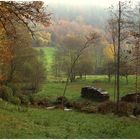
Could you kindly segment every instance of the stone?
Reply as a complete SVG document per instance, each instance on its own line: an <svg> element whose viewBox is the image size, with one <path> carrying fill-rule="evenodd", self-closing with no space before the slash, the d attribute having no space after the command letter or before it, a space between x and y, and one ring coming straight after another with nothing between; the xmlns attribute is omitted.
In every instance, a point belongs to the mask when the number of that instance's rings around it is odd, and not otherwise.
<svg viewBox="0 0 140 140"><path fill-rule="evenodd" d="M93 88L95 87L85 86L87 87L83 87L81 90L81 97L86 98L97 101L104 101L109 100L109 97L108 92L105 91L101 89Z"/></svg>

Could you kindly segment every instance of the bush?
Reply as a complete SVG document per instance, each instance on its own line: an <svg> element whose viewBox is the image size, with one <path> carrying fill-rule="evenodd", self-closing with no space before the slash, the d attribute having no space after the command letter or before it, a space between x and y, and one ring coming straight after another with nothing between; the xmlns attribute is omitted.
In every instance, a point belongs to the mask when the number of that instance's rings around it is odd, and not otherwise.
<svg viewBox="0 0 140 140"><path fill-rule="evenodd" d="M110 113L114 113L120 116L127 116L130 111L132 111L131 107L132 109L132 106L127 106L129 105L125 102L119 102L119 110L120 111L116 112L116 103L115 103L111 101L106 101L108 102L104 102L98 105L98 112L103 114Z"/></svg>
<svg viewBox="0 0 140 140"><path fill-rule="evenodd" d="M26 105L28 106L30 103L29 97L24 95L20 95L19 98L21 100L21 104Z"/></svg>
<svg viewBox="0 0 140 140"><path fill-rule="evenodd" d="M47 107L51 105L52 105L52 104L48 98L42 98L32 95L30 95L29 98L31 104L37 106Z"/></svg>
<svg viewBox="0 0 140 140"><path fill-rule="evenodd" d="M71 108L73 105L73 103L65 97L63 96L59 96L54 103L56 105L61 107L59 108L64 107Z"/></svg>
<svg viewBox="0 0 140 140"><path fill-rule="evenodd" d="M32 95L30 95L29 98L31 104L33 105L37 105L37 101L39 100Z"/></svg>
<svg viewBox="0 0 140 140"><path fill-rule="evenodd" d="M37 104L38 106L47 107L50 105L50 101L46 98L42 99L41 99L37 101Z"/></svg>
<svg viewBox="0 0 140 140"><path fill-rule="evenodd" d="M105 101L107 102L100 103L98 106L98 112L104 114L109 113L113 113L115 110L115 103L110 101Z"/></svg>
<svg viewBox="0 0 140 140"><path fill-rule="evenodd" d="M9 83L7 84L9 88L10 87L12 89L13 93L13 95L18 97L19 94L21 94L21 90L19 86L18 86L13 83Z"/></svg>
<svg viewBox="0 0 140 140"><path fill-rule="evenodd" d="M119 110L118 115L121 116L128 116L129 108L128 104L126 103L128 102L119 102Z"/></svg>
<svg viewBox="0 0 140 140"><path fill-rule="evenodd" d="M1 86L0 89L0 96L3 100L10 101L10 100L13 96L13 92L11 88L7 86Z"/></svg>
<svg viewBox="0 0 140 140"><path fill-rule="evenodd" d="M21 104L21 100L17 97L13 96L12 98L11 96L10 102L16 105L20 105Z"/></svg>
<svg viewBox="0 0 140 140"><path fill-rule="evenodd" d="M89 106L81 108L81 111L88 113L96 113L97 112L97 108L94 106Z"/></svg>
<svg viewBox="0 0 140 140"><path fill-rule="evenodd" d="M63 104L61 103L65 104L69 101L68 100L67 98L63 96L59 96L56 100L55 104Z"/></svg>
<svg viewBox="0 0 140 140"><path fill-rule="evenodd" d="M81 109L88 106L88 104L83 102L73 102L73 108L77 110L81 111Z"/></svg>

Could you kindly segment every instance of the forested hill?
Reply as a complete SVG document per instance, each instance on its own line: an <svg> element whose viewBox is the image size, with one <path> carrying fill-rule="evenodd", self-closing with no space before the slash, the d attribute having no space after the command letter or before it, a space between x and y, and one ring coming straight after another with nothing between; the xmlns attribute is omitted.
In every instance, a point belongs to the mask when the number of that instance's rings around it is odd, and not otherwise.
<svg viewBox="0 0 140 140"><path fill-rule="evenodd" d="M108 14L107 15L108 8L104 8L100 6L90 5L86 6L82 5L83 6L71 5L66 5L61 3L55 4L57 3L49 3L48 7L47 8L49 11L53 13L52 18L54 21L65 20L71 21L75 21L86 24L91 25L95 26L93 27L103 28L107 18Z"/></svg>
<svg viewBox="0 0 140 140"><path fill-rule="evenodd" d="M46 7L46 11L48 11L51 13L52 13L51 19L51 23L53 23L48 27L46 28L38 27L36 34L36 39L37 40L33 41L33 46L38 47L55 46L59 46L62 42L65 36L69 35L74 36L80 36L84 37L95 31L98 32L103 35L103 33L105 30L107 20L108 16L108 8L100 7L102 6L90 5L79 5L81 6L73 5L70 4L70 5L62 3L45 3L49 6Z"/></svg>

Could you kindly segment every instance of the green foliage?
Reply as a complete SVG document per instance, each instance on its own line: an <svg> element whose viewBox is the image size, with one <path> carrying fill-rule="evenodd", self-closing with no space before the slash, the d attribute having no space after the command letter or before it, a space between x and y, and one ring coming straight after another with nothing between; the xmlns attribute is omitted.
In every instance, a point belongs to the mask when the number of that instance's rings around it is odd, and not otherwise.
<svg viewBox="0 0 140 140"><path fill-rule="evenodd" d="M19 98L14 96L13 95L14 92L13 91L11 87L10 88L10 84L9 86L2 86L0 89L0 96L2 99L10 102L17 105L20 105L21 102Z"/></svg>
<svg viewBox="0 0 140 140"><path fill-rule="evenodd" d="M20 101L21 99L21 104L28 106L30 103L29 97L25 95L22 95L22 93L19 97Z"/></svg>
<svg viewBox="0 0 140 140"><path fill-rule="evenodd" d="M29 100L32 105L36 105L37 103L37 98L33 95L29 95Z"/></svg>
<svg viewBox="0 0 140 140"><path fill-rule="evenodd" d="M8 83L7 86L11 88L13 92L13 95L18 97L22 92L20 86L17 85L11 82L12 83Z"/></svg>
<svg viewBox="0 0 140 140"><path fill-rule="evenodd" d="M13 95L17 96L18 93L19 95L21 91L20 90L15 84L19 83L22 85L26 85L26 84L30 85L30 87L26 87L26 89L33 89L32 92L36 92L40 89L41 85L44 81L46 77L45 68L45 67L43 64L41 58L40 60L40 55L39 51L33 48L32 45L32 39L30 34L29 33L22 24L18 24L20 25L16 25L16 33L17 31L16 42L15 40L13 44L12 42L12 56L15 56L13 57L12 58L12 62L7 65L3 66L2 64L1 72L3 76L4 74L6 78L5 81L8 81L8 86L12 88L13 92Z"/></svg>
<svg viewBox="0 0 140 140"><path fill-rule="evenodd" d="M11 88L7 86L4 86L4 85L0 87L0 97L5 100L8 101L10 101L13 95L13 92Z"/></svg>
<svg viewBox="0 0 140 140"><path fill-rule="evenodd" d="M21 101L18 97L12 96L10 100L10 102L16 105L20 105L21 103Z"/></svg>

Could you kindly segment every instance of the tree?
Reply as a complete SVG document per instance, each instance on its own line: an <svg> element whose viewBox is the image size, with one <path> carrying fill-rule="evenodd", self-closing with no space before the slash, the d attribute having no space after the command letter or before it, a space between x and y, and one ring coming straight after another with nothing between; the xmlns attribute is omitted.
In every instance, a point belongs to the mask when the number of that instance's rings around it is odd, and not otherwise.
<svg viewBox="0 0 140 140"><path fill-rule="evenodd" d="M7 62L7 64L11 63L12 58L13 58L12 54L13 48L13 43L16 47L15 42L16 42L15 39L18 38L17 31L16 32L17 25L19 25L21 24L25 26L32 36L34 35L32 25L39 24L39 23L44 25L45 26L49 26L50 24L50 18L51 14L49 12L49 14L44 11L43 2L36 1L32 2L23 2L5 1L1 1L0 4L0 16L1 14L0 23L0 27L1 31L0 36L0 64L3 70L5 65ZM0 76L2 80L7 79L5 76L1 74ZM11 74L9 75L12 75L13 68L11 68ZM20 42L19 44L21 44ZM1 71L3 71L2 69Z"/></svg>
<svg viewBox="0 0 140 140"><path fill-rule="evenodd" d="M16 33L17 31L16 37L16 41L12 43L12 44L10 47L10 52L12 56L12 57L9 62L10 63L1 66L1 72L5 77L6 78L2 80L3 84L16 83L14 84L21 83L21 85L22 85L26 84L25 89L29 88L34 92L38 91L39 88L42 83L45 79L46 75L44 66L41 61L40 58L40 52L32 48L32 38L27 28L22 24L18 24L16 27Z"/></svg>
<svg viewBox="0 0 140 140"><path fill-rule="evenodd" d="M117 42L116 61L117 59L116 68L116 83L117 99L117 106L116 110L117 114L119 111L119 107L120 93L120 70L121 54L121 49L124 44L123 43L125 39L129 37L129 33L128 28L130 21L129 23L128 13L129 15L130 5L129 6L130 2L129 3L125 2L120 2L120 0L118 4L118 8L115 12L114 8L115 7L112 8L114 11L111 12L113 16L112 20L113 22L111 23L115 23L115 28L116 26L115 31L117 36L116 37ZM113 31L112 29L111 31Z"/></svg>
<svg viewBox="0 0 140 140"><path fill-rule="evenodd" d="M80 79L81 78L84 76L86 80L86 75L90 75L94 73L95 69L94 71L94 61L92 49L88 48L82 53L82 54L79 58L77 62L75 67L76 75L79 75Z"/></svg>
<svg viewBox="0 0 140 140"><path fill-rule="evenodd" d="M48 14L44 11L43 2L39 1L28 2L24 2L6 1L1 1L0 4L0 14L1 16L0 21L0 25L5 31L8 36L12 37L12 38L16 36L15 22L16 23L21 23L26 26L26 27L30 32L33 36L33 31L30 26L31 22L33 24L40 23L45 25L46 26L50 25L50 13Z"/></svg>
<svg viewBox="0 0 140 140"><path fill-rule="evenodd" d="M76 72L75 68L77 67L75 67L71 70L71 67L73 62L76 57L77 53L82 48L83 44L82 38L78 37L80 36L72 35L68 34L67 36L63 38L62 42L62 46L60 46L58 50L62 57L64 58L62 64L63 62L63 71L65 71L67 75L70 73L70 70L71 72L70 77L70 81L73 82L75 81Z"/></svg>
<svg viewBox="0 0 140 140"><path fill-rule="evenodd" d="M132 40L131 38L131 45L132 43L134 47L133 48L133 53L132 51L133 57L132 61L133 63L135 68L134 73L135 71L135 91L137 95L138 92L138 79L140 64L139 65L140 57L140 3L138 3L133 10L132 12L131 10L132 15L131 13L131 25L129 29L131 34L133 38ZM136 108L137 106L137 96L136 97Z"/></svg>
<svg viewBox="0 0 140 140"><path fill-rule="evenodd" d="M84 50L88 48L91 44L95 44L94 45L99 41L99 34L98 34L95 32L86 37L86 40L84 44L82 45L84 46L82 46L77 50L76 55L71 63L69 72L67 78L66 83L64 89L63 96L65 96L67 87L69 82L69 80L70 78L76 63L77 63L77 62L79 58L82 54Z"/></svg>
<svg viewBox="0 0 140 140"><path fill-rule="evenodd" d="M51 35L52 44L56 46L61 45L61 43L63 39L63 37L69 35L67 34L71 34L72 36L72 34L83 37L84 36L85 36L90 32L97 30L98 30L99 33L99 29L94 28L94 26L83 24L85 23L79 23L75 21L63 20L59 20L56 24L55 20L53 23L47 30Z"/></svg>

